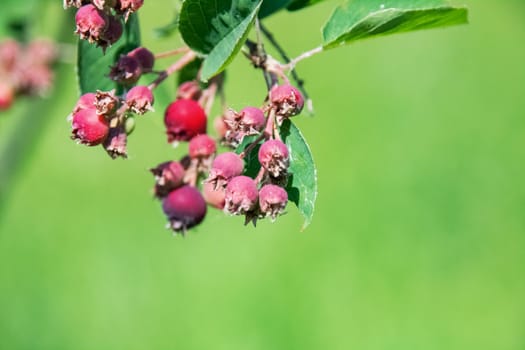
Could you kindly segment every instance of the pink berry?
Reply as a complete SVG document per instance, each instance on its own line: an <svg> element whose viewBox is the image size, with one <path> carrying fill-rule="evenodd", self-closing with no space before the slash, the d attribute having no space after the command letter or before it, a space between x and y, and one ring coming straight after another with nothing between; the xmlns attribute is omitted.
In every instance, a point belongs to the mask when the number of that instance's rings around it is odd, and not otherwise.
<svg viewBox="0 0 525 350"><path fill-rule="evenodd" d="M270 92L270 100L276 110L276 115L283 117L290 117L299 114L303 108L304 104L304 99L300 91L291 85L287 84L282 85L277 85L272 88Z"/></svg>
<svg viewBox="0 0 525 350"><path fill-rule="evenodd" d="M29 57L33 60L33 63L45 65L49 65L56 61L59 54L57 46L52 42L48 40L44 39L36 39L29 43L29 45L27 46L25 55Z"/></svg>
<svg viewBox="0 0 525 350"><path fill-rule="evenodd" d="M245 214L255 209L258 198L258 192L256 183L252 178L245 176L238 176L231 179L226 187L225 198L225 206L224 208L225 212L235 215L240 215Z"/></svg>
<svg viewBox="0 0 525 350"><path fill-rule="evenodd" d="M109 10L116 6L117 0L92 0L92 4L96 7L101 10Z"/></svg>
<svg viewBox="0 0 525 350"><path fill-rule="evenodd" d="M189 154L191 158L196 159L203 159L211 157L215 153L217 148L216 143L212 138L205 134L201 134L194 137L190 140L189 145Z"/></svg>
<svg viewBox="0 0 525 350"><path fill-rule="evenodd" d="M213 123L214 127L215 130L219 138L224 138L228 130L228 128L227 124L226 124L223 116L219 116L215 118Z"/></svg>
<svg viewBox="0 0 525 350"><path fill-rule="evenodd" d="M270 216L273 220L284 211L288 201L288 195L284 188L272 184L268 184L263 186L259 192L259 205L260 211L263 216Z"/></svg>
<svg viewBox="0 0 525 350"><path fill-rule="evenodd" d="M150 169L151 173L155 176L155 197L162 198L168 195L168 193L181 186L184 184L185 169L180 162L172 161L168 161L160 164L155 168Z"/></svg>
<svg viewBox="0 0 525 350"><path fill-rule="evenodd" d="M106 30L108 26L109 22L108 16L102 11L98 9L92 4L88 4L81 7L77 12L75 17L76 23L76 29L75 33L79 34L80 38L92 42L99 42L99 41Z"/></svg>
<svg viewBox="0 0 525 350"><path fill-rule="evenodd" d="M126 103L131 111L138 114L142 115L148 111L152 110L152 106L154 102L154 97L152 91L146 86L136 86L129 90L126 96Z"/></svg>
<svg viewBox="0 0 525 350"><path fill-rule="evenodd" d="M162 204L163 210L169 221L169 227L176 232L180 232L183 234L189 229L201 223L206 214L207 208L205 200L199 191L195 188L189 185L185 185L172 191L163 200Z"/></svg>
<svg viewBox="0 0 525 350"><path fill-rule="evenodd" d="M155 57L151 51L146 48L142 47L139 47L129 52L127 55L136 59L139 63L139 64L144 71L148 71L152 70L153 67L155 62Z"/></svg>
<svg viewBox="0 0 525 350"><path fill-rule="evenodd" d="M0 111L2 111L6 110L10 108L13 102L14 98L14 92L13 88L9 85L3 82L0 82Z"/></svg>
<svg viewBox="0 0 525 350"><path fill-rule="evenodd" d="M73 110L73 113L75 113L82 110L89 109L95 109L96 98L96 94L94 93L87 93L83 95L79 98L79 99Z"/></svg>
<svg viewBox="0 0 525 350"><path fill-rule="evenodd" d="M142 74L142 70L140 66L138 61L134 58L123 54L115 64L111 67L109 75L110 79L124 85L133 85L138 81Z"/></svg>
<svg viewBox="0 0 525 350"><path fill-rule="evenodd" d="M269 140L264 142L260 148L258 154L258 158L261 165L274 177L279 177L287 172L289 165L289 152L287 146L282 142L278 140Z"/></svg>
<svg viewBox="0 0 525 350"><path fill-rule="evenodd" d="M107 138L109 131L109 125L106 119L102 116L97 114L95 109L85 109L73 114L72 123L72 138L82 144L93 146L100 144Z"/></svg>
<svg viewBox="0 0 525 350"><path fill-rule="evenodd" d="M206 181L212 184L216 188L225 187L230 179L231 179L242 174L244 169L244 163L242 159L236 153L232 152L227 152L218 155L213 161L209 176Z"/></svg>
<svg viewBox="0 0 525 350"><path fill-rule="evenodd" d="M202 91L198 82L193 80L194 81L188 81L181 84L179 86L177 90L177 98L180 99L190 99L198 101L202 94Z"/></svg>
<svg viewBox="0 0 525 350"><path fill-rule="evenodd" d="M167 131L168 142L181 141L188 141L195 136L199 134L205 134L206 130L207 118L205 112L197 102L189 99L178 99L167 107L164 120Z"/></svg>
<svg viewBox="0 0 525 350"><path fill-rule="evenodd" d="M116 8L119 12L124 14L126 20L127 20L130 14L137 11L141 7L142 7L144 0L119 0Z"/></svg>
<svg viewBox="0 0 525 350"><path fill-rule="evenodd" d="M219 188L215 189L212 183L204 183L203 188L203 195L206 202L210 205L220 210L224 210L225 200L225 188Z"/></svg>
<svg viewBox="0 0 525 350"><path fill-rule="evenodd" d="M258 108L254 107L246 107L240 111L241 119L241 124L246 131L261 131L265 124L266 119L262 110Z"/></svg>
<svg viewBox="0 0 525 350"><path fill-rule="evenodd" d="M1 67L7 70L11 70L16 63L22 51L20 45L16 40L11 39L7 39L0 42L0 67Z"/></svg>

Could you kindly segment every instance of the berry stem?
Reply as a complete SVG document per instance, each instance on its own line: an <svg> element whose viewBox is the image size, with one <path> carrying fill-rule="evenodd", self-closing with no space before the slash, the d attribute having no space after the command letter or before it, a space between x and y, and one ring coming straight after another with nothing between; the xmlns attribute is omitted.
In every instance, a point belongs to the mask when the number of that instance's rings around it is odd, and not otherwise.
<svg viewBox="0 0 525 350"><path fill-rule="evenodd" d="M173 56L180 54L189 52L190 51L189 47L183 47L160 53L155 55L155 59L160 59Z"/></svg>
<svg viewBox="0 0 525 350"><path fill-rule="evenodd" d="M323 46L319 46L302 54L291 60L285 65L283 66L283 70L293 70L297 64L298 63L303 60L311 57L323 51Z"/></svg>
<svg viewBox="0 0 525 350"><path fill-rule="evenodd" d="M171 75L184 67L195 59L196 55L193 51L189 51L182 57L177 61L160 74L158 78L153 81L148 87L151 91L157 87L166 79Z"/></svg>

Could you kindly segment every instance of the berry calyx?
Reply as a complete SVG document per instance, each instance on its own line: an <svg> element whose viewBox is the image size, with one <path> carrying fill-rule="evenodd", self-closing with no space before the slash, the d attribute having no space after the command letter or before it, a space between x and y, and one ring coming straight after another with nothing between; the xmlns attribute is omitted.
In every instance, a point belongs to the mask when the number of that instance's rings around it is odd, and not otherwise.
<svg viewBox="0 0 525 350"><path fill-rule="evenodd" d="M199 134L205 134L206 130L207 118L205 112L197 102L189 99L178 99L169 105L166 110L164 120L167 131L168 142L181 141L188 141L195 136Z"/></svg>
<svg viewBox="0 0 525 350"><path fill-rule="evenodd" d="M272 184L268 184L263 186L259 192L259 206L260 212L263 217L271 217L272 221L276 219L284 210L287 204L288 200L288 195L284 188Z"/></svg>
<svg viewBox="0 0 525 350"><path fill-rule="evenodd" d="M128 107L132 112L142 115L149 111L153 110L152 106L154 102L154 97L152 91L146 86L136 86L130 89L126 95L126 103Z"/></svg>
<svg viewBox="0 0 525 350"><path fill-rule="evenodd" d="M210 171L209 176L206 182L210 183L216 188L225 187L230 179L231 179L242 174L244 169L244 163L242 159L236 153L232 152L224 152L226 153L219 154L214 160Z"/></svg>
<svg viewBox="0 0 525 350"><path fill-rule="evenodd" d="M258 197L258 192L256 183L252 178L245 176L238 176L231 179L228 184L225 191L225 204L224 211L233 215L242 215L251 211L256 208Z"/></svg>
<svg viewBox="0 0 525 350"><path fill-rule="evenodd" d="M289 166L289 152L287 147L282 141L276 140L268 140L262 144L259 150L258 154L258 158L260 163L273 177L277 178L282 176L286 174Z"/></svg>
<svg viewBox="0 0 525 350"><path fill-rule="evenodd" d="M185 234L186 230L191 228L201 223L205 216L207 211L206 203L200 192L195 188L187 184L172 191L163 199L162 206L163 210L169 221L169 227L176 233L180 233Z"/></svg>
<svg viewBox="0 0 525 350"><path fill-rule="evenodd" d="M73 114L72 121L72 138L78 142L90 146L95 146L101 144L107 138L109 131L109 125L107 120L102 115L98 115L95 109L85 109Z"/></svg>

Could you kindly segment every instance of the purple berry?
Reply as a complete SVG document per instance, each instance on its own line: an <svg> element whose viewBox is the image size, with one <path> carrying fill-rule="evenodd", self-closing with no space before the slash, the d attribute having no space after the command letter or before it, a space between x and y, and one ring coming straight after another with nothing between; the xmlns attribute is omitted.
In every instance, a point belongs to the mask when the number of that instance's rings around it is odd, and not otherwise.
<svg viewBox="0 0 525 350"><path fill-rule="evenodd" d="M281 214L284 210L287 204L288 200L288 195L284 188L276 185L268 184L263 186L259 192L259 206L261 214L265 217L270 216L272 220L275 220L277 216Z"/></svg>
<svg viewBox="0 0 525 350"><path fill-rule="evenodd" d="M151 51L146 48L142 47L139 47L129 52L127 55L136 59L139 63L139 64L144 71L151 71L153 68L155 61L155 57Z"/></svg>
<svg viewBox="0 0 525 350"><path fill-rule="evenodd" d="M224 208L225 212L235 215L240 215L245 214L255 209L258 198L258 192L256 183L252 178L245 176L238 176L231 179L226 187L225 198L225 206Z"/></svg>
<svg viewBox="0 0 525 350"><path fill-rule="evenodd" d="M142 74L142 70L138 62L135 58L123 54L115 64L111 67L109 75L110 79L124 85L133 85L138 81Z"/></svg>
<svg viewBox="0 0 525 350"><path fill-rule="evenodd" d="M278 140L267 140L260 148L258 154L258 158L260 163L271 175L276 178L286 173L289 166L289 152L287 146L282 142Z"/></svg>
<svg viewBox="0 0 525 350"><path fill-rule="evenodd" d="M205 200L199 191L195 188L187 184L172 191L163 199L162 206L163 210L169 221L169 227L174 231L184 234L188 228L189 229L201 223L206 214L207 208Z"/></svg>

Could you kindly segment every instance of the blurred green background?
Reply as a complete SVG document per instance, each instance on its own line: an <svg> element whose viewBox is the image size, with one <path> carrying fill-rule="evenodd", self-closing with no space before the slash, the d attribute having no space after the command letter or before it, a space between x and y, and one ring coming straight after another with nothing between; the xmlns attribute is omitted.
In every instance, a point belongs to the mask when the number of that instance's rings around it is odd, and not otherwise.
<svg viewBox="0 0 525 350"><path fill-rule="evenodd" d="M170 236L160 206L151 196L152 178L146 169L162 161L178 157L185 149L174 150L165 143L160 102L156 113L142 117L130 141L130 160L112 162L101 149L89 149L69 141L70 127L65 119L77 97L73 65L62 67L55 93L46 102L22 102L0 118L0 146L4 145L19 121L26 117L28 134L19 135L23 145L39 138L8 191L1 194L0 233L0 349L11 349L403 349L525 349L525 7L522 1L464 1L470 8L471 25L381 38L326 52L297 66L315 103L316 117L299 116L296 120L311 145L319 172L319 198L312 226L300 233L301 218L294 207L274 224L262 221L257 229L242 226L242 220L211 211L205 223L185 238ZM338 1L328 1L297 14L281 13L265 22L294 56L321 43L320 27ZM233 108L260 103L264 93L263 80L241 56L231 68L225 92ZM179 45L175 39L156 40L152 30L169 22L172 14L155 1L146 2L141 15L145 44L159 51ZM58 1L48 2L40 33L54 33L62 10ZM69 26L64 37L73 41Z"/></svg>

